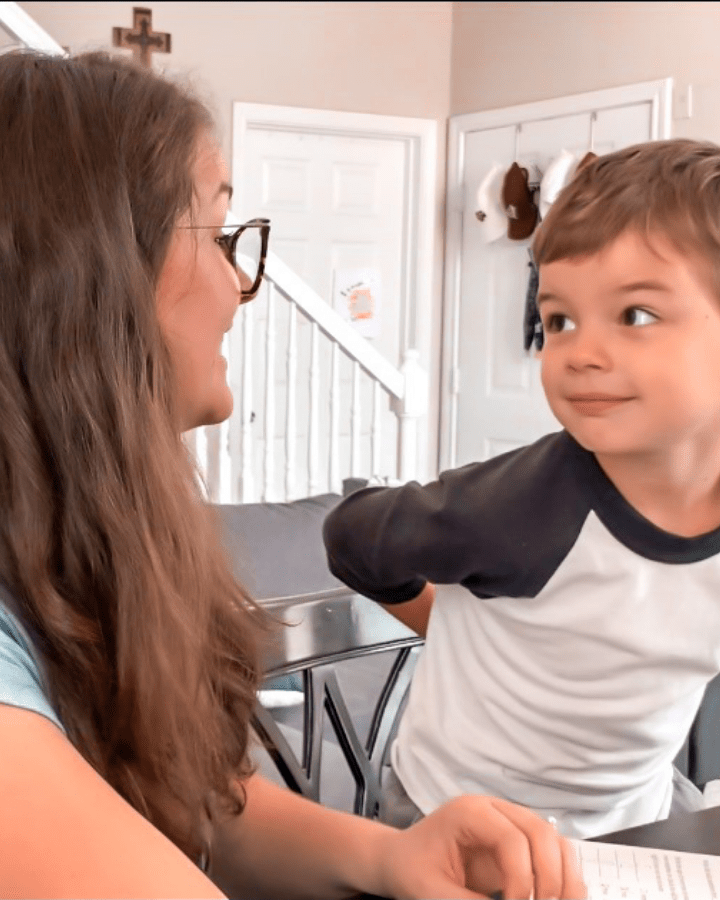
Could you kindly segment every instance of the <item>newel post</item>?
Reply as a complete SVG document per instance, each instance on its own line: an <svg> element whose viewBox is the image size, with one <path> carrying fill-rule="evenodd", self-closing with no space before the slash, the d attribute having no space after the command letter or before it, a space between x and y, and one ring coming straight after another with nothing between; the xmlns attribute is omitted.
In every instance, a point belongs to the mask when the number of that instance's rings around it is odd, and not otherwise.
<svg viewBox="0 0 720 900"><path fill-rule="evenodd" d="M402 400L393 399L392 408L398 419L398 478L402 484L419 478L419 453L420 421L428 412L428 376L419 363L419 350L409 349L405 351L400 371L403 376L404 390Z"/></svg>

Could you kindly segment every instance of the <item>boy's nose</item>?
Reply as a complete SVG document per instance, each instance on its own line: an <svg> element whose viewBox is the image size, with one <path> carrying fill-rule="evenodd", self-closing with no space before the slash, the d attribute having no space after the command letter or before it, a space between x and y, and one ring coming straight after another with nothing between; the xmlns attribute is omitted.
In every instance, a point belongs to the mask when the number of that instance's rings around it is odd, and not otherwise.
<svg viewBox="0 0 720 900"><path fill-rule="evenodd" d="M611 364L611 355L607 335L600 329L589 327L578 327L573 334L573 338L568 349L567 364L571 369L594 368L608 368Z"/></svg>

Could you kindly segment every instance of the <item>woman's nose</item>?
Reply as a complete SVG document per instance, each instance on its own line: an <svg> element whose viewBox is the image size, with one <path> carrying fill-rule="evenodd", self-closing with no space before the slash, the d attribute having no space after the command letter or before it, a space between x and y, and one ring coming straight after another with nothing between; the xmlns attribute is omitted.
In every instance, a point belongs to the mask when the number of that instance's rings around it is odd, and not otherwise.
<svg viewBox="0 0 720 900"><path fill-rule="evenodd" d="M239 302L242 303L254 298L244 295L252 289L253 282L244 270L237 266L238 277L240 282L241 293Z"/></svg>

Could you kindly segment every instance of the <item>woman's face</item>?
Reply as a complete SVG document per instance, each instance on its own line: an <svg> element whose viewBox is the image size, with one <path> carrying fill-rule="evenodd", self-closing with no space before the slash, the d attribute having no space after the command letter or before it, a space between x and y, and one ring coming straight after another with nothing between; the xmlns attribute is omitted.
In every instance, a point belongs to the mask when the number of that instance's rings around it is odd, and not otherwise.
<svg viewBox="0 0 720 900"><path fill-rule="evenodd" d="M220 351L224 335L230 328L239 305L241 290L240 276L228 260L223 249L215 240L220 234L228 210L230 191L226 164L214 139L205 133L198 142L198 151L193 170L195 194L192 223L189 212L181 216L172 238L168 254L159 277L157 295L160 325L169 347L176 379L176 399L182 431L223 421L231 415L233 400L226 378L227 363ZM204 227L186 228L191 225Z"/></svg>

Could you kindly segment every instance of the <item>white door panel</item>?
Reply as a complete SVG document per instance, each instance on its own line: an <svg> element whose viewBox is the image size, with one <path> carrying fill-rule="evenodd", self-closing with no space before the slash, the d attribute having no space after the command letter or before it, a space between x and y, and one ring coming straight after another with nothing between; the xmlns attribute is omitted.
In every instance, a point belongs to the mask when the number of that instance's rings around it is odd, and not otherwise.
<svg viewBox="0 0 720 900"><path fill-rule="evenodd" d="M345 136L254 128L246 134L243 165L244 215L266 216L272 220L272 247L328 304L333 305L334 273L341 269L366 267L379 269L382 278L383 324L381 336L367 339L396 366L400 364L400 300L403 271L403 232L405 149L402 141L354 139Z"/></svg>

